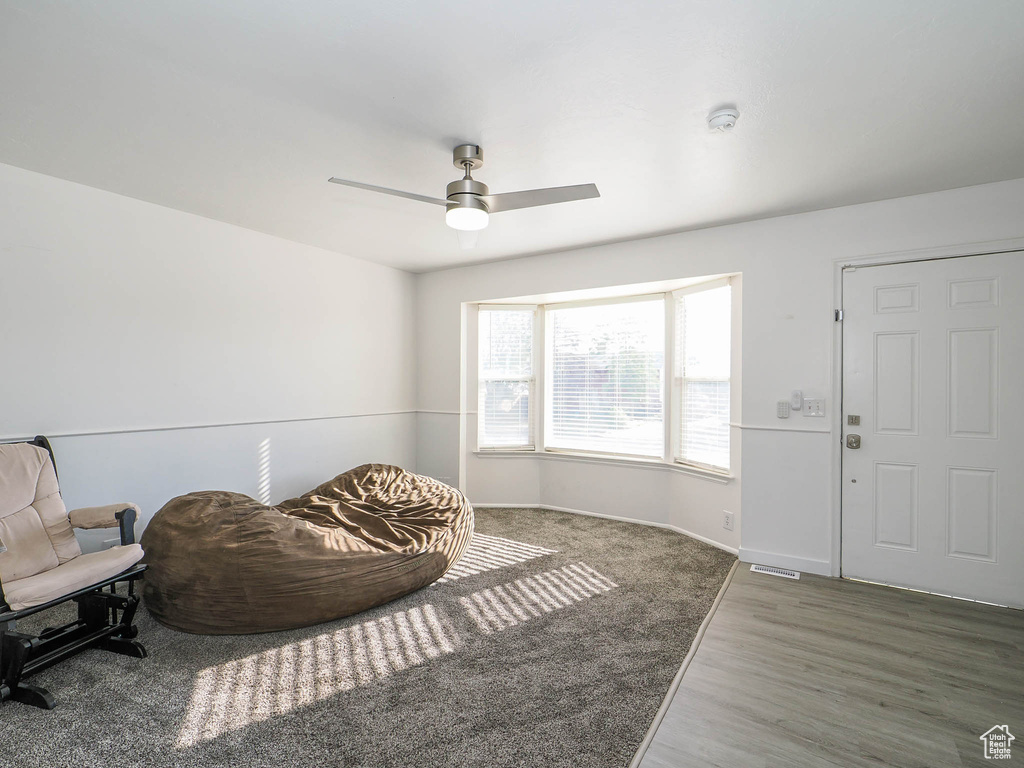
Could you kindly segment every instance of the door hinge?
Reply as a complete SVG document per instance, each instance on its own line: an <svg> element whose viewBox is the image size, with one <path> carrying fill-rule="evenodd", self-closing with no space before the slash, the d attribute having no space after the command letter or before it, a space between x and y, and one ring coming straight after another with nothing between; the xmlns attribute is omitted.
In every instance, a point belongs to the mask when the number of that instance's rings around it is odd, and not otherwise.
<svg viewBox="0 0 1024 768"><path fill-rule="evenodd" d="M841 309L836 309L834 313L834 318L836 322L843 321L844 317L844 311Z"/></svg>

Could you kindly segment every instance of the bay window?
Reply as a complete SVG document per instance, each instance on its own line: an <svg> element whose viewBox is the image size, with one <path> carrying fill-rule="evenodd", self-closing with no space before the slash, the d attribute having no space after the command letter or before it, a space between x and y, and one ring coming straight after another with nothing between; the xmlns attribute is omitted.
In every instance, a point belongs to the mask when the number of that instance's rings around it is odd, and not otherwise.
<svg viewBox="0 0 1024 768"><path fill-rule="evenodd" d="M732 301L729 278L690 286L674 292L584 302L520 306L478 304L478 448L597 455L681 465L720 475L730 470L730 432Z"/></svg>

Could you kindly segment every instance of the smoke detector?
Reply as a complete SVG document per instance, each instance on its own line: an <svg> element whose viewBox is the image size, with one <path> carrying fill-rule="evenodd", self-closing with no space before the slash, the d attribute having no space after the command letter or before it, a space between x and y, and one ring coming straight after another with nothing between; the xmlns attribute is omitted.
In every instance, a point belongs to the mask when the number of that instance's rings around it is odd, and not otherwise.
<svg viewBox="0 0 1024 768"><path fill-rule="evenodd" d="M710 114L707 119L709 129L721 132L725 132L730 130L734 127L739 115L738 111L734 108L725 108L716 111Z"/></svg>

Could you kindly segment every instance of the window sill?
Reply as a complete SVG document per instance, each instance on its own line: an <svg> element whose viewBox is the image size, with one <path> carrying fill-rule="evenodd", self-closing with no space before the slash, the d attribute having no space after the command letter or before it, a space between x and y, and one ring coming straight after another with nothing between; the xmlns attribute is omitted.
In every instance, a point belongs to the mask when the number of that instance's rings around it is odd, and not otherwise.
<svg viewBox="0 0 1024 768"><path fill-rule="evenodd" d="M500 449L477 449L472 452L477 458L528 458L585 463L669 471L683 474L721 484L727 484L736 479L734 475L656 459L616 457L600 454L575 453L531 450L527 449L512 450Z"/></svg>

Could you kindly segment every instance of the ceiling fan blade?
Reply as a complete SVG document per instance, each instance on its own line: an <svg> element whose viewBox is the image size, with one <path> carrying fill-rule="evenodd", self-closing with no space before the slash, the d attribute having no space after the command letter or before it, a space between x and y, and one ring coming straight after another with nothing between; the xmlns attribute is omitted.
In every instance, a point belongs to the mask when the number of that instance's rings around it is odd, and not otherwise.
<svg viewBox="0 0 1024 768"><path fill-rule="evenodd" d="M601 197L595 184L587 184L530 190L481 196L491 213L506 211L573 201Z"/></svg>
<svg viewBox="0 0 1024 768"><path fill-rule="evenodd" d="M444 199L430 197L388 188L332 177L328 180L329 182L361 189L433 204L437 205L446 206L448 201Z"/></svg>

